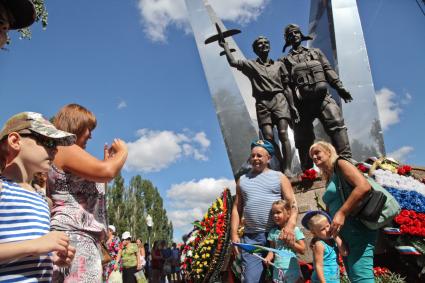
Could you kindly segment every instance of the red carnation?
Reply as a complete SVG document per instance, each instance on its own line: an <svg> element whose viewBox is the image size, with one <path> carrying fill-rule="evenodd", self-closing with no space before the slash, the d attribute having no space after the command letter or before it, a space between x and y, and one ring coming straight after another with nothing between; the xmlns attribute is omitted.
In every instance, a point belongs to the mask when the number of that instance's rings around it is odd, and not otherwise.
<svg viewBox="0 0 425 283"><path fill-rule="evenodd" d="M357 166L357 167L362 173L366 173L368 172L368 168L364 165L361 163L360 162Z"/></svg>
<svg viewBox="0 0 425 283"><path fill-rule="evenodd" d="M407 165L402 165L404 166L399 166L397 172L400 175L410 175L411 173L412 167Z"/></svg>
<svg viewBox="0 0 425 283"><path fill-rule="evenodd" d="M317 177L317 172L313 169L307 169L309 170L305 170L301 176L302 181L314 181Z"/></svg>

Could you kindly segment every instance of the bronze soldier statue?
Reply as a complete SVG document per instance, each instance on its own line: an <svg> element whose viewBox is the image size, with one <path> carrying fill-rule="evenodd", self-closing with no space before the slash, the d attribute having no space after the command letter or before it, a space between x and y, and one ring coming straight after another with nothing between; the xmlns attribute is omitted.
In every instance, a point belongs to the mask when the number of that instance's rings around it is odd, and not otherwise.
<svg viewBox="0 0 425 283"><path fill-rule="evenodd" d="M287 132L288 126L291 121L291 113L296 121L298 118L298 112L294 105L290 88L289 87L289 76L284 64L280 61L274 61L268 57L270 49L270 42L265 36L259 36L252 44L253 50L258 57L253 60L235 60L227 43L223 39L219 41L219 45L224 48L225 53L230 66L235 67L250 79L252 87L252 94L256 101L256 110L259 127L264 138L273 144L277 158L280 164L280 170L287 175L291 175L290 168L292 159L290 147L290 143ZM276 124L279 139L282 145L282 151L274 140L273 128Z"/></svg>
<svg viewBox="0 0 425 283"><path fill-rule="evenodd" d="M294 128L295 144L299 154L302 168L304 170L312 167L313 163L309 156L309 149L315 139L313 124L314 119L318 118L329 136L339 155L351 159L352 156L347 131L340 108L331 96L328 91L327 85L329 84L336 90L339 95L346 103L352 101L352 97L349 92L345 89L340 79L321 50L316 48L307 48L301 45L301 41L313 39L309 36L303 35L298 25L290 24L284 29L285 45L283 51L291 44L292 47L287 56L281 59L284 63L290 75L290 81L294 96L295 105L299 112L300 116L300 121L294 124Z"/></svg>

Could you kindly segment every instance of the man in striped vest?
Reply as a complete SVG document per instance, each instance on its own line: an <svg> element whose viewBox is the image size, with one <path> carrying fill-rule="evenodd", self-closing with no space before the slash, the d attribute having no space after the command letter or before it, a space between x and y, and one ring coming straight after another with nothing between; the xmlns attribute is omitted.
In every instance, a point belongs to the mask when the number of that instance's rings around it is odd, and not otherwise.
<svg viewBox="0 0 425 283"><path fill-rule="evenodd" d="M231 227L231 238L233 242L241 242L266 246L267 244L267 234L273 226L273 221L271 213L271 208L274 201L281 199L285 199L290 213L290 218L287 224L281 231L280 238L287 243L292 246L294 242L294 229L296 224L297 212L297 207L295 198L291 184L286 176L280 172L269 169L269 163L274 152L273 144L265 140L256 140L251 143L251 150L250 163L252 167L248 173L240 177L237 183L236 190L236 197L232 208ZM247 283L251 283L264 282L264 268L262 260L256 256L243 252L242 255L242 282ZM244 234L241 239L238 234L238 229L242 215L244 218Z"/></svg>

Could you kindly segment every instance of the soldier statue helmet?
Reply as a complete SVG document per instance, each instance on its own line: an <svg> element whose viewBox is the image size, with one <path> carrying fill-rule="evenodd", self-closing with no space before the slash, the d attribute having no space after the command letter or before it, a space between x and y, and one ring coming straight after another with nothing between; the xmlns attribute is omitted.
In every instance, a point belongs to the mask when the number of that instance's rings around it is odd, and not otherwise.
<svg viewBox="0 0 425 283"><path fill-rule="evenodd" d="M295 24L288 24L285 28L284 30L285 44L283 48L283 52L285 52L286 48L291 45L290 43L289 36L291 32L296 31L300 33L301 37L301 41L312 40L313 38L313 37L309 35L305 36L302 32L299 26Z"/></svg>

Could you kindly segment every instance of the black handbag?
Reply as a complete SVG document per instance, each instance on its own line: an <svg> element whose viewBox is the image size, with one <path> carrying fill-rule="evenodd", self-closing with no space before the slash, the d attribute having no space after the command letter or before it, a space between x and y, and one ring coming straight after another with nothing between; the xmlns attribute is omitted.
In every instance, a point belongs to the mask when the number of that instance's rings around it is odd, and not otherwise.
<svg viewBox="0 0 425 283"><path fill-rule="evenodd" d="M375 190L368 176L367 180L371 185L371 189L367 195L361 200L357 203L356 207L352 209L350 215L359 219L371 222L376 222L379 218L387 200L387 196L381 191ZM336 169L337 174L339 183L337 188L339 191L343 204L353 189L351 185L346 182L338 167ZM347 195L346 189L350 190Z"/></svg>

